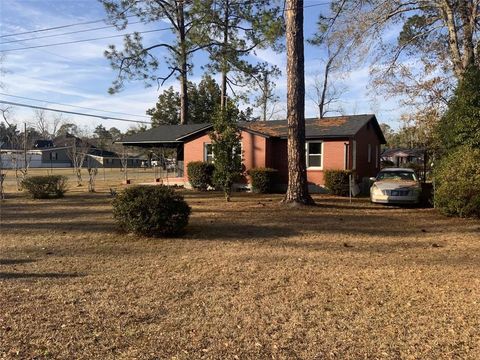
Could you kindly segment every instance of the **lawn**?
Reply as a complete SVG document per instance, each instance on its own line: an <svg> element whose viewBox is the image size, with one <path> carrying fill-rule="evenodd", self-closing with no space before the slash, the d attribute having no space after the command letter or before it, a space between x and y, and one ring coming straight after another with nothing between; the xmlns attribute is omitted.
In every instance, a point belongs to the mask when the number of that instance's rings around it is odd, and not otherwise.
<svg viewBox="0 0 480 360"><path fill-rule="evenodd" d="M293 209L280 205L280 196L236 195L231 204L224 203L220 194L182 191L192 208L192 217L184 237L171 239L151 239L121 233L116 230L111 214L110 198L106 191L95 194L75 192L60 200L34 201L17 194L1 204L0 249L0 359L329 359L477 359L480 352L480 221L445 218L432 209L399 208L371 205L364 199L349 200L326 196L316 196L317 207Z"/></svg>

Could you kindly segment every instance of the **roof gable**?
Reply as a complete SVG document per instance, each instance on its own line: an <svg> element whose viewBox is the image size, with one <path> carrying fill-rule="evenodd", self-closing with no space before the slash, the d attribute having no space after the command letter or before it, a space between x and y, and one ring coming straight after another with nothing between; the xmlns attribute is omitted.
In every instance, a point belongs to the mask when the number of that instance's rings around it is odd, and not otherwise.
<svg viewBox="0 0 480 360"><path fill-rule="evenodd" d="M119 142L126 145L136 143L181 143L181 139L203 130L210 128L212 124L187 124L185 125L161 125L157 127L154 127L146 131L131 135L126 137Z"/></svg>
<svg viewBox="0 0 480 360"><path fill-rule="evenodd" d="M319 118L311 118L305 119L305 135L307 139L316 138L329 138L350 137L354 136L365 126L370 122L373 126L382 143L386 143L380 127L374 114L365 114L363 115L344 116ZM265 134L271 137L287 138L288 134L288 125L287 120L278 120L274 121L243 123L242 128Z"/></svg>
<svg viewBox="0 0 480 360"><path fill-rule="evenodd" d="M371 123L380 139L381 143L385 143L384 136L374 114L359 115L318 118L310 118L305 120L305 133L307 139L318 138L343 138L355 136L366 124ZM120 143L127 145L158 144L176 144L184 142L190 137L207 131L212 128L212 124L190 124L186 125L162 125L124 138ZM276 120L272 121L246 122L238 123L241 130L267 137L287 138L288 132L288 125L287 120Z"/></svg>

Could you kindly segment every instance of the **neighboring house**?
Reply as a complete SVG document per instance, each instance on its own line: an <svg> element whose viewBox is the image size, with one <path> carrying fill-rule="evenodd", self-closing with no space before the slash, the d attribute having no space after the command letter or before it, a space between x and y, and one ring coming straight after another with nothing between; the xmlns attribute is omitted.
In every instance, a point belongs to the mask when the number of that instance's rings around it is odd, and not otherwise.
<svg viewBox="0 0 480 360"><path fill-rule="evenodd" d="M404 149L397 148L393 149L386 149L382 152L381 157L381 162L391 162L394 166L399 167L404 166L408 164L412 164L423 165L424 159L425 151L421 149Z"/></svg>
<svg viewBox="0 0 480 360"><path fill-rule="evenodd" d="M314 119L306 119L306 148L307 178L312 191L317 190L324 185L324 170L329 169L342 169L353 170L357 181L370 177L375 176L380 168L380 146L386 142L375 115L355 115ZM178 180L188 186L188 182L186 169L189 162L196 161L214 162L211 141L209 133L212 129L212 124L190 124L186 125L165 125L156 127L144 132L132 135L119 142L126 146L155 147L176 148L178 166L184 169ZM261 122L239 123L242 137L242 160L245 170L261 167L277 168L279 185L283 187L287 184L288 178L287 147L287 120Z"/></svg>
<svg viewBox="0 0 480 360"><path fill-rule="evenodd" d="M26 157L28 167L33 168L43 168L47 167L56 168L60 168L71 167L71 162L66 153L65 148L52 148L40 149L27 150ZM5 168L24 168L25 157L24 150L14 149L5 149L0 152L2 159L2 166Z"/></svg>
<svg viewBox="0 0 480 360"><path fill-rule="evenodd" d="M27 151L27 162L30 168L66 168L73 167L71 156L73 145L73 139L76 139L78 151L85 151L86 147L79 144L82 140L71 136L67 137L63 136L52 140L37 140L34 145L34 149ZM92 145L88 145L88 149L82 166L86 168L90 167L109 168L122 168L121 155L107 150L99 149ZM1 152L2 160L2 166L5 168L20 168L24 166L24 151L19 149L9 149L3 150L2 148ZM140 167L142 161L146 161L146 159L134 156L128 156L127 163L127 167Z"/></svg>
<svg viewBox="0 0 480 360"><path fill-rule="evenodd" d="M122 168L122 162L121 158L122 156L114 152L109 151L96 148L92 146L87 154L85 162L87 167L93 167L116 168ZM140 167L141 163L146 161L146 159L134 156L128 156L126 160L127 160L127 167Z"/></svg>

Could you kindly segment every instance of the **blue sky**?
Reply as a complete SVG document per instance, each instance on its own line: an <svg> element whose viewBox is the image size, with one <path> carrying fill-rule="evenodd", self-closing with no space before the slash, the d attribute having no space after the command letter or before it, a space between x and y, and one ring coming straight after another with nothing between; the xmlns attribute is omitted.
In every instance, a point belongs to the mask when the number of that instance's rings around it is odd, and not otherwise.
<svg viewBox="0 0 480 360"><path fill-rule="evenodd" d="M7 94L130 114L137 116L101 113L39 102L23 100L1 95L0 99L63 109L142 120L146 110L154 105L159 93L164 88L170 86L178 87L177 82L174 78L159 89L155 86L146 89L141 82L129 82L123 91L111 96L106 91L116 76L103 54L108 44L121 45L122 38L116 38L43 48L5 52L3 67L7 72L1 76L4 88L0 91ZM95 0L0 0L0 36L104 18L105 14L102 5ZM372 98L367 89L369 83L367 63L346 74L342 82L347 91L342 97L341 106L346 114L376 113L380 121L396 126L400 111L395 101L381 98ZM121 33L112 28L41 39L32 39L39 36L72 32L106 26L102 23L91 24L42 33L19 35L0 38L0 42L26 39L21 42L0 44L0 50L117 35L126 32L157 29L167 25L161 23L145 25L133 24ZM311 92L314 76L322 70L320 49L305 44L305 63L307 93ZM109 120L104 120L68 115L69 120L91 130L100 123L107 127L114 126L124 131L133 124ZM285 53L277 54L270 50L260 50L251 56L251 61L267 61L278 66L284 72L286 64ZM316 6L305 9L305 38L310 37L315 31L318 16L327 6ZM285 108L286 96L286 79L284 75L276 83L280 102L277 108L281 110ZM14 111L15 121L33 123L33 111L16 107ZM206 55L197 55L194 60L195 66L191 80L198 81L204 73L200 65L207 61ZM169 34L164 31L144 35L144 44L152 43L160 36L168 38ZM316 106L307 94L306 101L306 116L317 116ZM325 3L325 0L306 0L305 4ZM276 117L285 116L285 111L280 111Z"/></svg>

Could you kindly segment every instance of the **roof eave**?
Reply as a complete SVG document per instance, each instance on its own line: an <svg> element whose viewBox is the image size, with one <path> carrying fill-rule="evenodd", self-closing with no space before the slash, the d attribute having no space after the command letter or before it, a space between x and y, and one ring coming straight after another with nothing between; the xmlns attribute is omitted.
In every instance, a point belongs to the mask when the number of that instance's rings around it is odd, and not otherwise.
<svg viewBox="0 0 480 360"><path fill-rule="evenodd" d="M197 134L202 132L206 130L211 128L213 125L210 124L202 128L189 133L177 138L176 137L176 141L180 141Z"/></svg>

